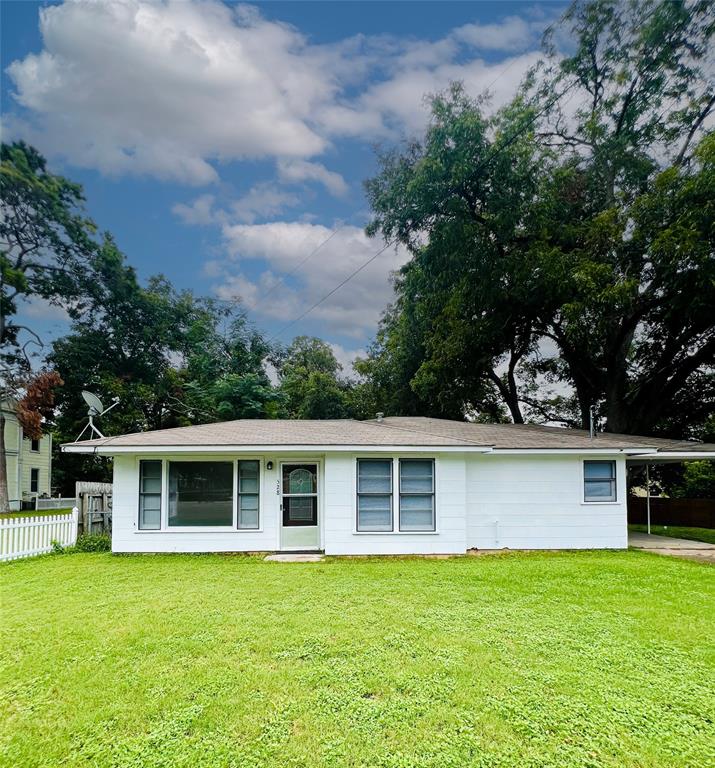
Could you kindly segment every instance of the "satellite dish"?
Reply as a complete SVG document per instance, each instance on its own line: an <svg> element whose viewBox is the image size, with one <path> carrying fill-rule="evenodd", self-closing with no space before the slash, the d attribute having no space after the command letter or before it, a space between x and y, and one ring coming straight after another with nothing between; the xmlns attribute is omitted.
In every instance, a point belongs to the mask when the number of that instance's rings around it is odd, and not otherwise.
<svg viewBox="0 0 715 768"><path fill-rule="evenodd" d="M93 419L97 416L101 416L116 406L120 402L118 397L113 398L113 403L109 407L105 409L100 399L90 391L83 390L81 394L88 407L88 422L80 434L75 441L77 443L89 427L91 435L95 435L100 438L105 437L95 425Z"/></svg>
<svg viewBox="0 0 715 768"><path fill-rule="evenodd" d="M103 404L99 398L91 392L84 390L81 394L89 408L89 416L99 416L104 410Z"/></svg>

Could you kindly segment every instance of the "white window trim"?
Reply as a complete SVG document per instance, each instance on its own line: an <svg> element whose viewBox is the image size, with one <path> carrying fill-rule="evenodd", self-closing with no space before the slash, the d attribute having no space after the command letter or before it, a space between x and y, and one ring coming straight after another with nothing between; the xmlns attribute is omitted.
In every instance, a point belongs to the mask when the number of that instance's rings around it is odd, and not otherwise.
<svg viewBox="0 0 715 768"><path fill-rule="evenodd" d="M397 506L398 528L401 533L431 533L435 531L437 527L436 522L436 506L437 502L436 481L436 463L434 458L428 459L421 457L399 457L397 460L398 476L398 489ZM431 495L432 501L433 528L428 530L418 531L402 530L401 525L401 499L402 495L410 496L411 495ZM432 464L432 489L430 494L410 493L408 492L403 494L401 487L401 464L403 460L431 460Z"/></svg>
<svg viewBox="0 0 715 768"><path fill-rule="evenodd" d="M161 527L157 529L139 529L139 487L137 487L137 505L134 523L134 533L141 535L164 534L198 534L202 533L259 534L263 532L265 490L264 485L264 457L255 455L225 456L190 456L183 455L179 457L161 458L162 466L161 515ZM169 465L172 461L177 463L198 461L205 462L233 463L233 490L232 521L231 525L221 526L168 526L169 479ZM257 460L259 464L259 528L238 528L238 460ZM135 459L135 474L138 486L140 475L140 462L144 460L158 460L150 455L140 455Z"/></svg>
<svg viewBox="0 0 715 768"><path fill-rule="evenodd" d="M359 534L392 534L396 532L395 519L395 505L394 501L395 481L395 461L394 457L376 456L361 456L355 458L355 471L354 475L355 489L355 502L354 533ZM390 530L360 530L358 526L359 524L359 465L360 461L387 461L388 459L391 463L390 484ZM373 495L387 495L383 493Z"/></svg>
<svg viewBox="0 0 715 768"><path fill-rule="evenodd" d="M388 457L376 455L372 453L357 454L352 457L353 462L352 483L352 536L399 536L403 537L416 536L433 536L440 535L439 524L440 520L437 490L439 469L439 457L433 454L405 452ZM357 517L358 513L357 498L357 459L383 459L388 458L393 462L392 481L392 531L362 531L357 529ZM399 462L401 458L410 459L424 459L433 461L434 513L435 530L415 531L404 531L399 529Z"/></svg>
<svg viewBox="0 0 715 768"><path fill-rule="evenodd" d="M580 505L589 507L596 506L620 506L622 503L619 498L620 497L619 488L621 483L618 460L614 458L599 457L597 458L585 458L580 461L581 472L580 499ZM609 461L613 463L615 471L615 500L595 501L586 499L586 487L585 466L586 462L592 461L598 461L600 462Z"/></svg>

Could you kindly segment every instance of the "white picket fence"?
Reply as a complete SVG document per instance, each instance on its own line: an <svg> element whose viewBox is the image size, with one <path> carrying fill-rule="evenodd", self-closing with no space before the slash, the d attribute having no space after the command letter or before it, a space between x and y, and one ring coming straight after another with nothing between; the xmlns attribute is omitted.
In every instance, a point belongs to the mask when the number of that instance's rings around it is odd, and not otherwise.
<svg viewBox="0 0 715 768"><path fill-rule="evenodd" d="M75 544L77 538L78 522L78 512L75 507L70 514L60 514L0 519L0 561L17 559L46 553L52 551L52 542L56 541L66 547Z"/></svg>

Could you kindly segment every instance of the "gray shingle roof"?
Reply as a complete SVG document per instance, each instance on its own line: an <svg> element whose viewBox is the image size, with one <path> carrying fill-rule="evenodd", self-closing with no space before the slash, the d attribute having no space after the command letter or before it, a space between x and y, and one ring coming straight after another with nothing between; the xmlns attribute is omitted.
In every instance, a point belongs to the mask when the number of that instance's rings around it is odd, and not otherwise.
<svg viewBox="0 0 715 768"><path fill-rule="evenodd" d="M230 446L365 446L486 447L497 449L537 449L650 448L663 451L715 451L715 445L635 436L600 433L593 441L585 431L533 425L482 424L418 417L386 417L382 421L330 420L241 420L128 434L70 444L74 450L100 448L111 453L112 448L134 448Z"/></svg>

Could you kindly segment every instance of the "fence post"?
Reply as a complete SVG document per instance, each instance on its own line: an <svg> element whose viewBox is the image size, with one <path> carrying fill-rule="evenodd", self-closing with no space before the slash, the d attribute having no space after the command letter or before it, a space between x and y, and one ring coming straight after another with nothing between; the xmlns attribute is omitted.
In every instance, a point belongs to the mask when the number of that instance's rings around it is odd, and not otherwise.
<svg viewBox="0 0 715 768"><path fill-rule="evenodd" d="M79 511L76 505L72 509L72 517L71 538L70 545L74 545L76 543L78 534L78 527Z"/></svg>

